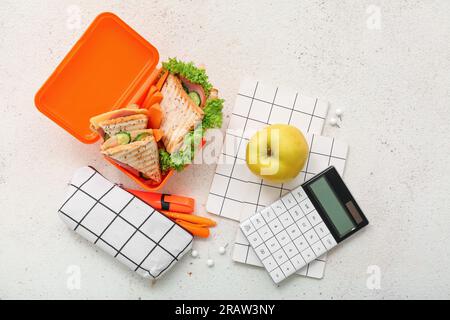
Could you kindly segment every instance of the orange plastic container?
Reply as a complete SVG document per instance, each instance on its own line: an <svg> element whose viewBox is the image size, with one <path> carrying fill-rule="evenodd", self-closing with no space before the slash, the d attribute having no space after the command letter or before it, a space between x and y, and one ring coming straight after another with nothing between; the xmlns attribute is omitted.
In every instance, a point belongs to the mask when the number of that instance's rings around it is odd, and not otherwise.
<svg viewBox="0 0 450 320"><path fill-rule="evenodd" d="M92 23L37 93L35 97L35 105L44 114L82 142L88 144L96 142L99 138L97 134L92 132L89 127L89 119L93 116L115 109L122 108L134 103L141 105L150 87L156 83L161 70L156 69L159 58L159 54L156 48L143 38L117 16L111 13L101 13ZM137 177L112 161L106 159L145 189L151 191L159 190L172 175L173 171L164 176L160 184L152 185L145 180Z"/></svg>

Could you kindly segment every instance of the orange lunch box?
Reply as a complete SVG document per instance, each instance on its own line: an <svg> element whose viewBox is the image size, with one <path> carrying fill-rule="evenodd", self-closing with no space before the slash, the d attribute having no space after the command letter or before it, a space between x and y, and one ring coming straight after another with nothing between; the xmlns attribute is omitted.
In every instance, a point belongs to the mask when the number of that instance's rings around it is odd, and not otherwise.
<svg viewBox="0 0 450 320"><path fill-rule="evenodd" d="M96 142L99 138L98 134L92 132L89 127L89 119L93 116L116 109L125 107L134 103L141 105L152 85L156 83L162 70L155 68L159 60L159 54L156 48L147 41L117 16L111 13L101 13L92 23L37 93L35 97L35 105L40 111L83 143L90 144ZM106 159L143 188L150 191L161 189L173 173L172 170L163 176L160 184L151 184L147 181L133 174L111 160Z"/></svg>

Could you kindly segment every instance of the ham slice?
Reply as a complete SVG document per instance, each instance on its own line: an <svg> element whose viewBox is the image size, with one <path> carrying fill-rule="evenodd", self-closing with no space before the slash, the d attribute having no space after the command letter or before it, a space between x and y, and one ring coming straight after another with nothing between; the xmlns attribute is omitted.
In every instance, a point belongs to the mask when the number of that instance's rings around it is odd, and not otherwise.
<svg viewBox="0 0 450 320"><path fill-rule="evenodd" d="M203 108L206 102L206 95L204 90L202 86L201 85L190 82L190 81L183 77L180 77L180 79L183 84L188 90L190 92L194 91L195 92L199 94L201 102L200 105L201 108Z"/></svg>
<svg viewBox="0 0 450 320"><path fill-rule="evenodd" d="M113 120L119 118L129 117L135 115L142 114L148 116L148 111L145 109L141 109L136 105L132 105L126 108L115 110L90 118L90 126L92 131L98 133L103 139L105 135L105 131L101 125L103 122Z"/></svg>

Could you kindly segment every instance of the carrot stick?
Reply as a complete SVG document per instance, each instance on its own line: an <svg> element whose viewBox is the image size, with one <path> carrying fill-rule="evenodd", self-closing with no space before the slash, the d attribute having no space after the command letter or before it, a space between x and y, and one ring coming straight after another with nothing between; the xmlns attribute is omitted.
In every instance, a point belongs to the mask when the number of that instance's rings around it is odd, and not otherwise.
<svg viewBox="0 0 450 320"><path fill-rule="evenodd" d="M151 86L143 103L142 104L142 108L148 109L148 108L152 105L148 103L149 100L157 90L155 86Z"/></svg>
<svg viewBox="0 0 450 320"><path fill-rule="evenodd" d="M149 113L148 120L148 127L150 128L157 129L160 127L163 115L162 112L161 108L159 104L160 103L155 103L149 108L148 109Z"/></svg>
<svg viewBox="0 0 450 320"><path fill-rule="evenodd" d="M168 76L169 72L167 70L161 77L158 81L156 85L157 90L160 91Z"/></svg>
<svg viewBox="0 0 450 320"><path fill-rule="evenodd" d="M163 131L159 129L154 129L152 130L153 134L154 138L155 138L156 142L160 141L163 135Z"/></svg>
<svg viewBox="0 0 450 320"><path fill-rule="evenodd" d="M207 218L185 213L173 212L164 210L160 211L165 214L168 217L174 219L181 220L198 225L199 226L208 227L212 227L216 226L216 222L214 220Z"/></svg>
<svg viewBox="0 0 450 320"><path fill-rule="evenodd" d="M148 99L148 105L151 106L155 104L160 103L162 101L163 97L162 93L158 91L155 91L152 96Z"/></svg>
<svg viewBox="0 0 450 320"><path fill-rule="evenodd" d="M207 238L209 236L210 232L208 228L204 227L199 227L198 225L194 224L181 220L176 219L175 222L176 223L180 225L180 226L184 228L193 235L196 236L203 238Z"/></svg>

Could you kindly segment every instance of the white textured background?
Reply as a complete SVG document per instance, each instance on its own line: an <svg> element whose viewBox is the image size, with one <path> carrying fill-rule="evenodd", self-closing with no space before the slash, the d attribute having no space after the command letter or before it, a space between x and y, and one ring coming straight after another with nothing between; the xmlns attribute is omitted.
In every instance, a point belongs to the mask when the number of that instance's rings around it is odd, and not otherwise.
<svg viewBox="0 0 450 320"><path fill-rule="evenodd" d="M450 298L450 181L449 177L450 165L450 1L444 0L248 1L2 1L0 9L0 298L124 298L128 299L191 298L312 298L316 299L367 298ZM200 251L201 259L185 258L153 286L70 232L57 216L56 211L64 194L65 184L77 167L91 164L112 180L132 185L125 177L103 161L96 145L83 145L36 110L33 101L34 94L93 19L101 11L113 11L157 47L163 60L171 55L206 63L211 78L227 100L227 114L232 107L240 78L245 74L282 85L287 84L308 93L328 98L332 102L331 111L338 107L346 109L341 129L326 127L325 134L341 138L350 144L350 153L345 178L371 222L370 227L329 254L325 278L320 281L295 277L275 287L264 270L233 263L229 255L219 256L216 248L234 240L236 223L220 220L210 239L196 241L193 246ZM194 196L199 203L198 212L202 214L214 166L194 166L173 178L165 191ZM381 289L371 291L366 284L369 265L378 265L381 271ZM70 265L80 266L81 289L69 290L67 270ZM380 30L370 23L370 5L378 6L382 12ZM73 13L80 11L81 29L73 29ZM216 261L215 268L207 268L205 262L208 256Z"/></svg>

